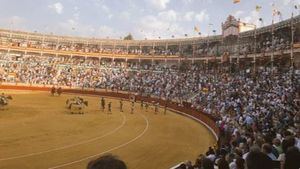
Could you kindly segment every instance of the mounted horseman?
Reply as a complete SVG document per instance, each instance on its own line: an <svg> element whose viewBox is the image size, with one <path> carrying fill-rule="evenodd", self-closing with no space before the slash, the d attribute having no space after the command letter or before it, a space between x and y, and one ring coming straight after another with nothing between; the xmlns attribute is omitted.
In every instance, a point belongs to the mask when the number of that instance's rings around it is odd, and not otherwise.
<svg viewBox="0 0 300 169"><path fill-rule="evenodd" d="M83 111L88 105L88 101L85 101L83 98L79 97L75 97L70 99L69 98L66 102L66 104L67 108L71 111L71 114L76 113L80 114L84 114L84 111Z"/></svg>
<svg viewBox="0 0 300 169"><path fill-rule="evenodd" d="M52 96L55 96L56 93L59 97L62 93L62 88L60 87L56 88L53 86L50 91Z"/></svg>
<svg viewBox="0 0 300 169"><path fill-rule="evenodd" d="M0 108L2 109L8 105L9 104L9 100L12 100L12 96L8 95L10 96L5 96L5 95L3 92L2 95L0 97Z"/></svg>

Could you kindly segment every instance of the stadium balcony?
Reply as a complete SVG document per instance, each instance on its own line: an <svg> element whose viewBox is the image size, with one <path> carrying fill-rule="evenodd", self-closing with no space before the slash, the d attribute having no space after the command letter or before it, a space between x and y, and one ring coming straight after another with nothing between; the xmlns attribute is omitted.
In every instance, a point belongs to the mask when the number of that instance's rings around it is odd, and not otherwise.
<svg viewBox="0 0 300 169"><path fill-rule="evenodd" d="M290 53L291 45L292 27L294 32L294 53L300 53L299 44L300 15L295 17L278 23L253 30L239 33L238 36L233 36L225 37L221 35L217 35L206 37L201 37L178 39L154 40L127 40L105 39L92 39L76 37L61 36L6 30L0 29L0 51L11 53L44 55L57 56L74 56L115 59L132 60L152 60L179 61L183 60L198 61L213 61L222 62L228 59L231 61L237 59L275 56ZM224 58L225 54L229 55L228 58ZM274 35L276 32L276 38Z"/></svg>

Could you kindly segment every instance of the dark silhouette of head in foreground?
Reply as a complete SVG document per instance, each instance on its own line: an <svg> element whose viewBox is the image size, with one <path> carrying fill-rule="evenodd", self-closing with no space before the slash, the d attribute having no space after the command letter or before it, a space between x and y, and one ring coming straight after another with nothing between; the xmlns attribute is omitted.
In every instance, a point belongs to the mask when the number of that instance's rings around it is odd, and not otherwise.
<svg viewBox="0 0 300 169"><path fill-rule="evenodd" d="M259 151L251 151L248 155L246 159L247 168L250 169L272 169L272 161L268 156L263 153Z"/></svg>
<svg viewBox="0 0 300 169"><path fill-rule="evenodd" d="M299 164L300 158L300 152L298 148L293 146L294 147L289 147L286 153L286 160L284 165L285 167L283 168L288 169L299 169L300 167L300 162Z"/></svg>
<svg viewBox="0 0 300 169"><path fill-rule="evenodd" d="M110 155L105 155L100 157L97 159L90 161L87 167L87 169L127 169L127 168L126 164L115 156L108 154Z"/></svg>

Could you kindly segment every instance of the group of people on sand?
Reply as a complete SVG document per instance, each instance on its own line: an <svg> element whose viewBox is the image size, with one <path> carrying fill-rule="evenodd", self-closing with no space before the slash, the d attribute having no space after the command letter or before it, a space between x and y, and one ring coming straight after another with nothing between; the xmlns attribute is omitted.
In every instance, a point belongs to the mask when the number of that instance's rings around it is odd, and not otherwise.
<svg viewBox="0 0 300 169"><path fill-rule="evenodd" d="M145 107L145 111L148 112L149 107L152 105L154 108L154 113L157 114L159 113L159 106L160 106L159 102L154 102L154 101L150 103L146 102L142 99L141 101L140 99L140 105L141 109L144 109ZM52 96L56 95L54 94L57 93L59 97L62 93L62 88L60 87L56 89L54 86L51 88L51 92ZM133 114L135 110L135 107L136 99L129 98L130 104L130 113ZM104 112L106 108L106 101L104 97L101 97L100 102L100 109ZM122 97L119 102L119 108L120 112L124 112L124 100ZM107 103L107 114L112 114L112 103L111 101ZM74 97L73 100L76 100L76 104L81 104L83 101L84 100L80 97ZM166 114L167 110L167 104L165 104L163 113Z"/></svg>
<svg viewBox="0 0 300 169"><path fill-rule="evenodd" d="M160 106L158 102L151 102L153 103L144 102L144 100L142 100L141 99L140 104L141 109L144 109L145 107L145 111L148 112L149 107L152 105L154 108L155 115L159 113L159 106ZM130 99L130 113L133 114L135 110L135 106L136 100L134 99ZM100 102L100 109L105 112L106 102L104 97L101 97ZM120 112L124 112L124 108L123 110L124 104L124 100L122 97L119 102L119 106ZM110 100L107 105L107 113L110 114L112 113L112 103ZM164 109L164 114L166 114L167 110L167 104L165 104Z"/></svg>
<svg viewBox="0 0 300 169"><path fill-rule="evenodd" d="M104 97L102 97L100 101L100 107L103 112L105 109L106 102L105 101ZM112 114L112 108L111 110L112 106L112 103L110 102L107 104L108 108L107 106L108 110L108 114Z"/></svg>

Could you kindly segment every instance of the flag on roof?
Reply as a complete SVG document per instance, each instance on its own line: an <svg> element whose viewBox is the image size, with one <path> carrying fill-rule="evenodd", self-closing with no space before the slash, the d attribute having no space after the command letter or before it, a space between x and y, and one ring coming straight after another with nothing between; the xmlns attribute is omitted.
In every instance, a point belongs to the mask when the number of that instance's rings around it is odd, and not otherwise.
<svg viewBox="0 0 300 169"><path fill-rule="evenodd" d="M259 12L260 12L260 11L262 7L263 6L256 5L256 11Z"/></svg>
<svg viewBox="0 0 300 169"><path fill-rule="evenodd" d="M274 16L279 15L280 17L281 13L276 7L274 3L272 5L272 15Z"/></svg>
<svg viewBox="0 0 300 169"><path fill-rule="evenodd" d="M233 0L234 5L235 4L240 3L240 0Z"/></svg>
<svg viewBox="0 0 300 169"><path fill-rule="evenodd" d="M279 11L277 11L277 15L281 16L283 14Z"/></svg>
<svg viewBox="0 0 300 169"><path fill-rule="evenodd" d="M281 12L279 10L275 9L275 11L274 9L272 15L275 16L281 16Z"/></svg>
<svg viewBox="0 0 300 169"><path fill-rule="evenodd" d="M196 26L194 26L194 31L198 33L199 32L200 32L199 28Z"/></svg>

